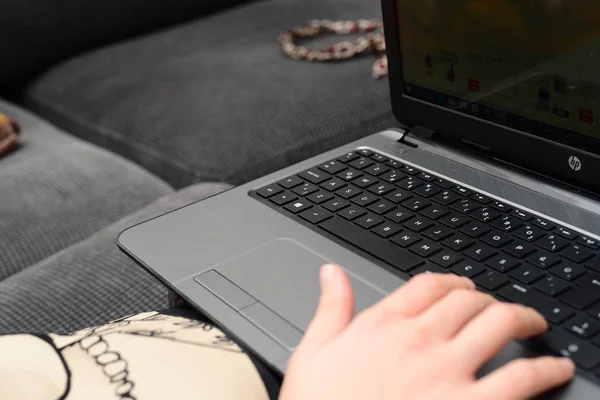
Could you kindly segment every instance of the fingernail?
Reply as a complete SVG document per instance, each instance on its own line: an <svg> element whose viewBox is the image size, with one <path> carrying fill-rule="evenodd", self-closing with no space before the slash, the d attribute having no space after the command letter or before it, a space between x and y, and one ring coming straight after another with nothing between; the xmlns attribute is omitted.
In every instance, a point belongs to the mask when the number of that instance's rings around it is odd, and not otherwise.
<svg viewBox="0 0 600 400"><path fill-rule="evenodd" d="M321 285L323 289L328 287L332 285L331 284L334 278L335 274L335 266L334 266L330 264L326 264L328 265L324 265L321 269Z"/></svg>
<svg viewBox="0 0 600 400"><path fill-rule="evenodd" d="M570 373L573 373L575 369L575 365L573 361L570 359L565 357L563 358L559 358L559 361L565 369L566 370Z"/></svg>

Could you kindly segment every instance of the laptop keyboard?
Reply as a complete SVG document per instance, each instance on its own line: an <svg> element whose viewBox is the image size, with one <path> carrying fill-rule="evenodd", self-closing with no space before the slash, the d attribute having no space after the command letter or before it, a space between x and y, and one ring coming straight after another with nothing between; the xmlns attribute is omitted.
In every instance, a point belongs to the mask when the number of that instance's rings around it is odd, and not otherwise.
<svg viewBox="0 0 600 400"><path fill-rule="evenodd" d="M600 243L595 239L434 175L368 150L356 150L250 193L251 196L352 250L368 254L370 258L405 279L425 272L452 273L471 278L481 291L487 292L504 301L517 302L534 308L546 317L550 326L549 333L527 342L537 350L573 358L580 373L600 381Z"/></svg>

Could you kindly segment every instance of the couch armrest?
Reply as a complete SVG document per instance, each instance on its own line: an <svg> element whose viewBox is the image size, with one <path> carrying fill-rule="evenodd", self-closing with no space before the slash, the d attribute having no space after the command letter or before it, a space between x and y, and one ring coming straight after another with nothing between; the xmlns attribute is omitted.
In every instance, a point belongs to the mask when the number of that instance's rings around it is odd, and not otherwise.
<svg viewBox="0 0 600 400"><path fill-rule="evenodd" d="M24 85L38 74L55 64L79 53L101 46L206 15L251 0L63 0L59 1L37 0L1 0L0 6L0 95L8 96L15 95Z"/></svg>

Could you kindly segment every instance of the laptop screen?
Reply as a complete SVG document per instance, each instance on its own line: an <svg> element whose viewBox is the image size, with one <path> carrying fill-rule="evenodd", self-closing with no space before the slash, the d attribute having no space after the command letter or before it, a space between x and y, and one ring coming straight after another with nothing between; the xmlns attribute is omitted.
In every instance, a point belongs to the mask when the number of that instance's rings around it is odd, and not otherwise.
<svg viewBox="0 0 600 400"><path fill-rule="evenodd" d="M405 96L552 140L600 155L600 2L586 0L397 0L399 20Z"/></svg>

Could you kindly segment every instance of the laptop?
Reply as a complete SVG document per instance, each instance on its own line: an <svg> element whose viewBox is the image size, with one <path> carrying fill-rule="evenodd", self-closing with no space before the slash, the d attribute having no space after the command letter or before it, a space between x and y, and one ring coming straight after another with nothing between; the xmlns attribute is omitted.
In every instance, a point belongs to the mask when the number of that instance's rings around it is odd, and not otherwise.
<svg viewBox="0 0 600 400"><path fill-rule="evenodd" d="M484 374L517 357L547 354L570 356L578 366L577 378L549 399L600 399L600 104L600 30L592 18L600 9L597 2L583 2L576 7L506 0L488 13L482 4L472 1L432 2L401 0L383 0L392 108L398 125L319 155L249 183L127 229L117 238L120 248L154 276L220 325L224 330L278 372L285 373L289 358L316 310L319 294L319 267L333 262L345 268L355 291L357 313L375 303L417 274L430 272L453 273L473 279L479 289L500 299L534 307L548 319L552 330L533 341L511 343L480 372Z"/></svg>

